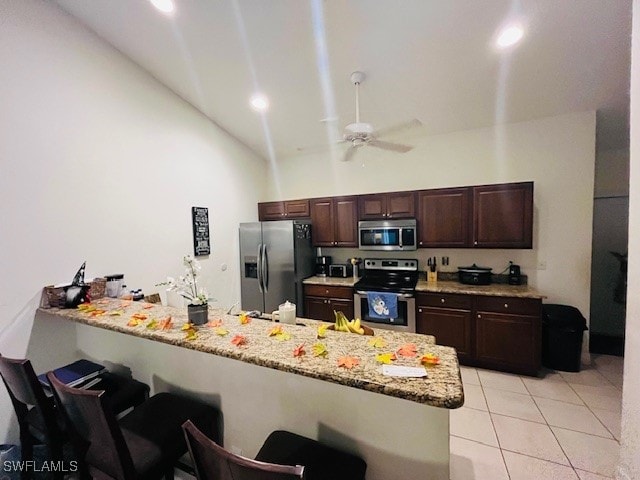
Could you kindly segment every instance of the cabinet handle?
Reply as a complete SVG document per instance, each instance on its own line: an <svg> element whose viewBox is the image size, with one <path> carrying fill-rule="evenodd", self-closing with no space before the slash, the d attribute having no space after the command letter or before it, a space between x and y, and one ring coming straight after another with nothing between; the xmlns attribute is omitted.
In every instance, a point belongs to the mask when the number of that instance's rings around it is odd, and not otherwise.
<svg viewBox="0 0 640 480"><path fill-rule="evenodd" d="M441 303L445 303L445 299L443 298L441 298Z"/></svg>
<svg viewBox="0 0 640 480"><path fill-rule="evenodd" d="M418 311L420 313L422 313L423 310L421 309L423 308L419 308Z"/></svg>
<svg viewBox="0 0 640 480"><path fill-rule="evenodd" d="M505 310L506 309L508 308L508 304L506 302L504 305Z"/></svg>
<svg viewBox="0 0 640 480"><path fill-rule="evenodd" d="M330 292L327 290L324 292L327 294Z"/></svg>
<svg viewBox="0 0 640 480"><path fill-rule="evenodd" d="M479 315L478 313L477 318L482 318L480 314Z"/></svg>
<svg viewBox="0 0 640 480"><path fill-rule="evenodd" d="M474 245L478 245L478 241L474 241Z"/></svg>
<svg viewBox="0 0 640 480"><path fill-rule="evenodd" d="M330 304L331 304L331 300L327 300L327 303Z"/></svg>
<svg viewBox="0 0 640 480"><path fill-rule="evenodd" d="M420 245L424 245L423 244L422 240L421 242L419 242Z"/></svg>

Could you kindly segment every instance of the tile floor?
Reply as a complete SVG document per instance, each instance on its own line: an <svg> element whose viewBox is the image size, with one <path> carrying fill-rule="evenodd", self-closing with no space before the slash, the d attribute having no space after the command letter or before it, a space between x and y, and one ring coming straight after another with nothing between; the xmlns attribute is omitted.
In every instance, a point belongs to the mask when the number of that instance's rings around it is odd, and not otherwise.
<svg viewBox="0 0 640 480"><path fill-rule="evenodd" d="M591 365L584 365L579 373L544 370L538 379L461 366L465 395L465 406L450 413L451 480L536 480L544 478L586 480L613 478L619 452L623 358L603 355L591 355Z"/></svg>

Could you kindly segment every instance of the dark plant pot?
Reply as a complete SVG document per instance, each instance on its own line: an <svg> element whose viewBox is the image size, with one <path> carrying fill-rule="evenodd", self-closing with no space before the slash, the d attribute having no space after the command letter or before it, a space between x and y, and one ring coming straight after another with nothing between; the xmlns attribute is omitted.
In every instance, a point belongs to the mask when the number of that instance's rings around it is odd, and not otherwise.
<svg viewBox="0 0 640 480"><path fill-rule="evenodd" d="M203 325L207 323L208 319L208 304L200 305L194 305L190 304L188 307L188 319L191 324L196 325Z"/></svg>

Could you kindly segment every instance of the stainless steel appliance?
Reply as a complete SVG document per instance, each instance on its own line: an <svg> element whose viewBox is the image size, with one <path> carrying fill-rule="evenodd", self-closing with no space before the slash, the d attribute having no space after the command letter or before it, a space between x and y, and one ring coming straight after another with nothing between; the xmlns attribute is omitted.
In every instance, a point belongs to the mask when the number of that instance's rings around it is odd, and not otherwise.
<svg viewBox="0 0 640 480"><path fill-rule="evenodd" d="M331 264L329 270L329 277L340 277L345 278L351 276L353 271L353 266L350 264Z"/></svg>
<svg viewBox="0 0 640 480"><path fill-rule="evenodd" d="M417 249L416 230L416 219L398 220L362 221L358 222L359 246L360 250L406 251Z"/></svg>
<svg viewBox="0 0 640 480"><path fill-rule="evenodd" d="M316 275L321 277L325 277L329 276L329 268L332 260L332 256L316 256L316 264L315 271Z"/></svg>
<svg viewBox="0 0 640 480"><path fill-rule="evenodd" d="M406 332L415 333L416 329L415 308L415 289L418 278L418 259L380 259L371 258L363 260L362 277L354 286L355 290L354 299L354 316L360 318L367 325L373 328L381 328ZM396 294L398 302L398 318L384 319L373 318L369 314L368 292L384 292Z"/></svg>
<svg viewBox="0 0 640 480"><path fill-rule="evenodd" d="M311 244L311 226L309 220L282 221L247 223L241 223L239 228L240 248L241 290L241 309L246 310L258 310L262 312L271 312L278 309L278 306L288 300L298 305L303 305L303 289L302 280L314 274L314 250Z"/></svg>

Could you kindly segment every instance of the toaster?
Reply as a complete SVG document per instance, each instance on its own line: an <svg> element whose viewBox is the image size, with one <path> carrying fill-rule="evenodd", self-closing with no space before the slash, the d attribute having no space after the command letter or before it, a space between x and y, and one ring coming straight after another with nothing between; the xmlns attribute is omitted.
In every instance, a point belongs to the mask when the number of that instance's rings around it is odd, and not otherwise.
<svg viewBox="0 0 640 480"><path fill-rule="evenodd" d="M341 277L346 278L352 274L352 265L348 264L332 264L329 268L329 277Z"/></svg>

